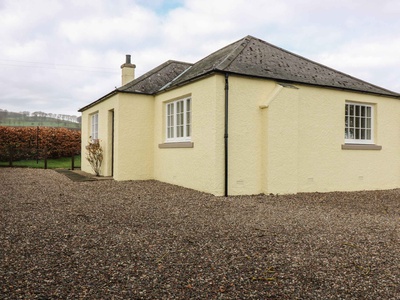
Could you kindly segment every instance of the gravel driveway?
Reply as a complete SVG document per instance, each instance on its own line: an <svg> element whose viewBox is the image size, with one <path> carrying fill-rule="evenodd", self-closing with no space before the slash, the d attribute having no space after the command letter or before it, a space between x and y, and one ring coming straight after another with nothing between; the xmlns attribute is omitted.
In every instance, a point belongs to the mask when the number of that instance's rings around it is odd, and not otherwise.
<svg viewBox="0 0 400 300"><path fill-rule="evenodd" d="M102 181L75 182L52 170L16 169L0 168L0 175L0 299L400 299L400 190L347 193L318 193L278 196L259 195L223 198L155 181L132 181L128 182Z"/></svg>

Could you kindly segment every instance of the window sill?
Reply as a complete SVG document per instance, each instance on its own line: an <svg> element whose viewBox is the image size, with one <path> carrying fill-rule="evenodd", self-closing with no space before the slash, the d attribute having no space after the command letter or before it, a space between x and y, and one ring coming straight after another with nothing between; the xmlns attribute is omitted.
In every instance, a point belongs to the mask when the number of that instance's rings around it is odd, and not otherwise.
<svg viewBox="0 0 400 300"><path fill-rule="evenodd" d="M382 146L373 144L344 144L341 146L342 150L381 150L382 148Z"/></svg>
<svg viewBox="0 0 400 300"><path fill-rule="evenodd" d="M163 143L158 145L159 148L192 148L194 147L194 143L192 142L170 142L166 143Z"/></svg>

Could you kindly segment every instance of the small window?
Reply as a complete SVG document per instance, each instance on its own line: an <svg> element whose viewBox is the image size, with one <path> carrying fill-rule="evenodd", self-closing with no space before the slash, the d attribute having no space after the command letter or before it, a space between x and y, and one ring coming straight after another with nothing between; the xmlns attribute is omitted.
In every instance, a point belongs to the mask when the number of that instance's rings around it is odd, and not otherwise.
<svg viewBox="0 0 400 300"><path fill-rule="evenodd" d="M355 103L346 103L345 108L345 143L352 144L372 144L374 143L373 139L374 135L373 128L373 118L374 108L372 105L368 105Z"/></svg>
<svg viewBox="0 0 400 300"><path fill-rule="evenodd" d="M171 102L166 105L166 142L176 142L191 141L191 98L186 98Z"/></svg>
<svg viewBox="0 0 400 300"><path fill-rule="evenodd" d="M93 140L97 140L98 138L98 113L94 113L96 114L91 115L91 139Z"/></svg>

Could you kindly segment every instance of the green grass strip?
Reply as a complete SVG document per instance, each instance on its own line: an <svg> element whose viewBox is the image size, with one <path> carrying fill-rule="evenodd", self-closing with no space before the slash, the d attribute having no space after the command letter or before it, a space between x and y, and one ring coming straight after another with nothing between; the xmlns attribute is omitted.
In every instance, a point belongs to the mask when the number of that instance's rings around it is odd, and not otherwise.
<svg viewBox="0 0 400 300"><path fill-rule="evenodd" d="M47 162L47 168L50 169L62 168L67 169L71 168L71 157L64 157L66 158L52 159L48 159ZM23 160L21 161L17 161L13 162L13 167L19 167L40 168L44 168L44 160L39 160L38 162L35 160ZM75 168L80 168L81 164L81 156L75 156L74 159L74 164ZM9 166L9 162L0 162L0 166Z"/></svg>

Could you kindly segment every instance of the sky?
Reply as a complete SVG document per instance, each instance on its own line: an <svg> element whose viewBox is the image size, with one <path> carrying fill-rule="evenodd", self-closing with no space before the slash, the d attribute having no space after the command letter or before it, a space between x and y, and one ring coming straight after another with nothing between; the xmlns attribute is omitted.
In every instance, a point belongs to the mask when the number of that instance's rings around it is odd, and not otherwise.
<svg viewBox="0 0 400 300"><path fill-rule="evenodd" d="M113 90L121 85L121 66L125 61L125 55L130 54L135 65L137 77L170 59L194 63L209 54L248 35L253 36L312 60L371 83L396 92L400 92L400 0L279 0L59 0L0 0L0 109L17 112L24 111L79 115L78 110Z"/></svg>

